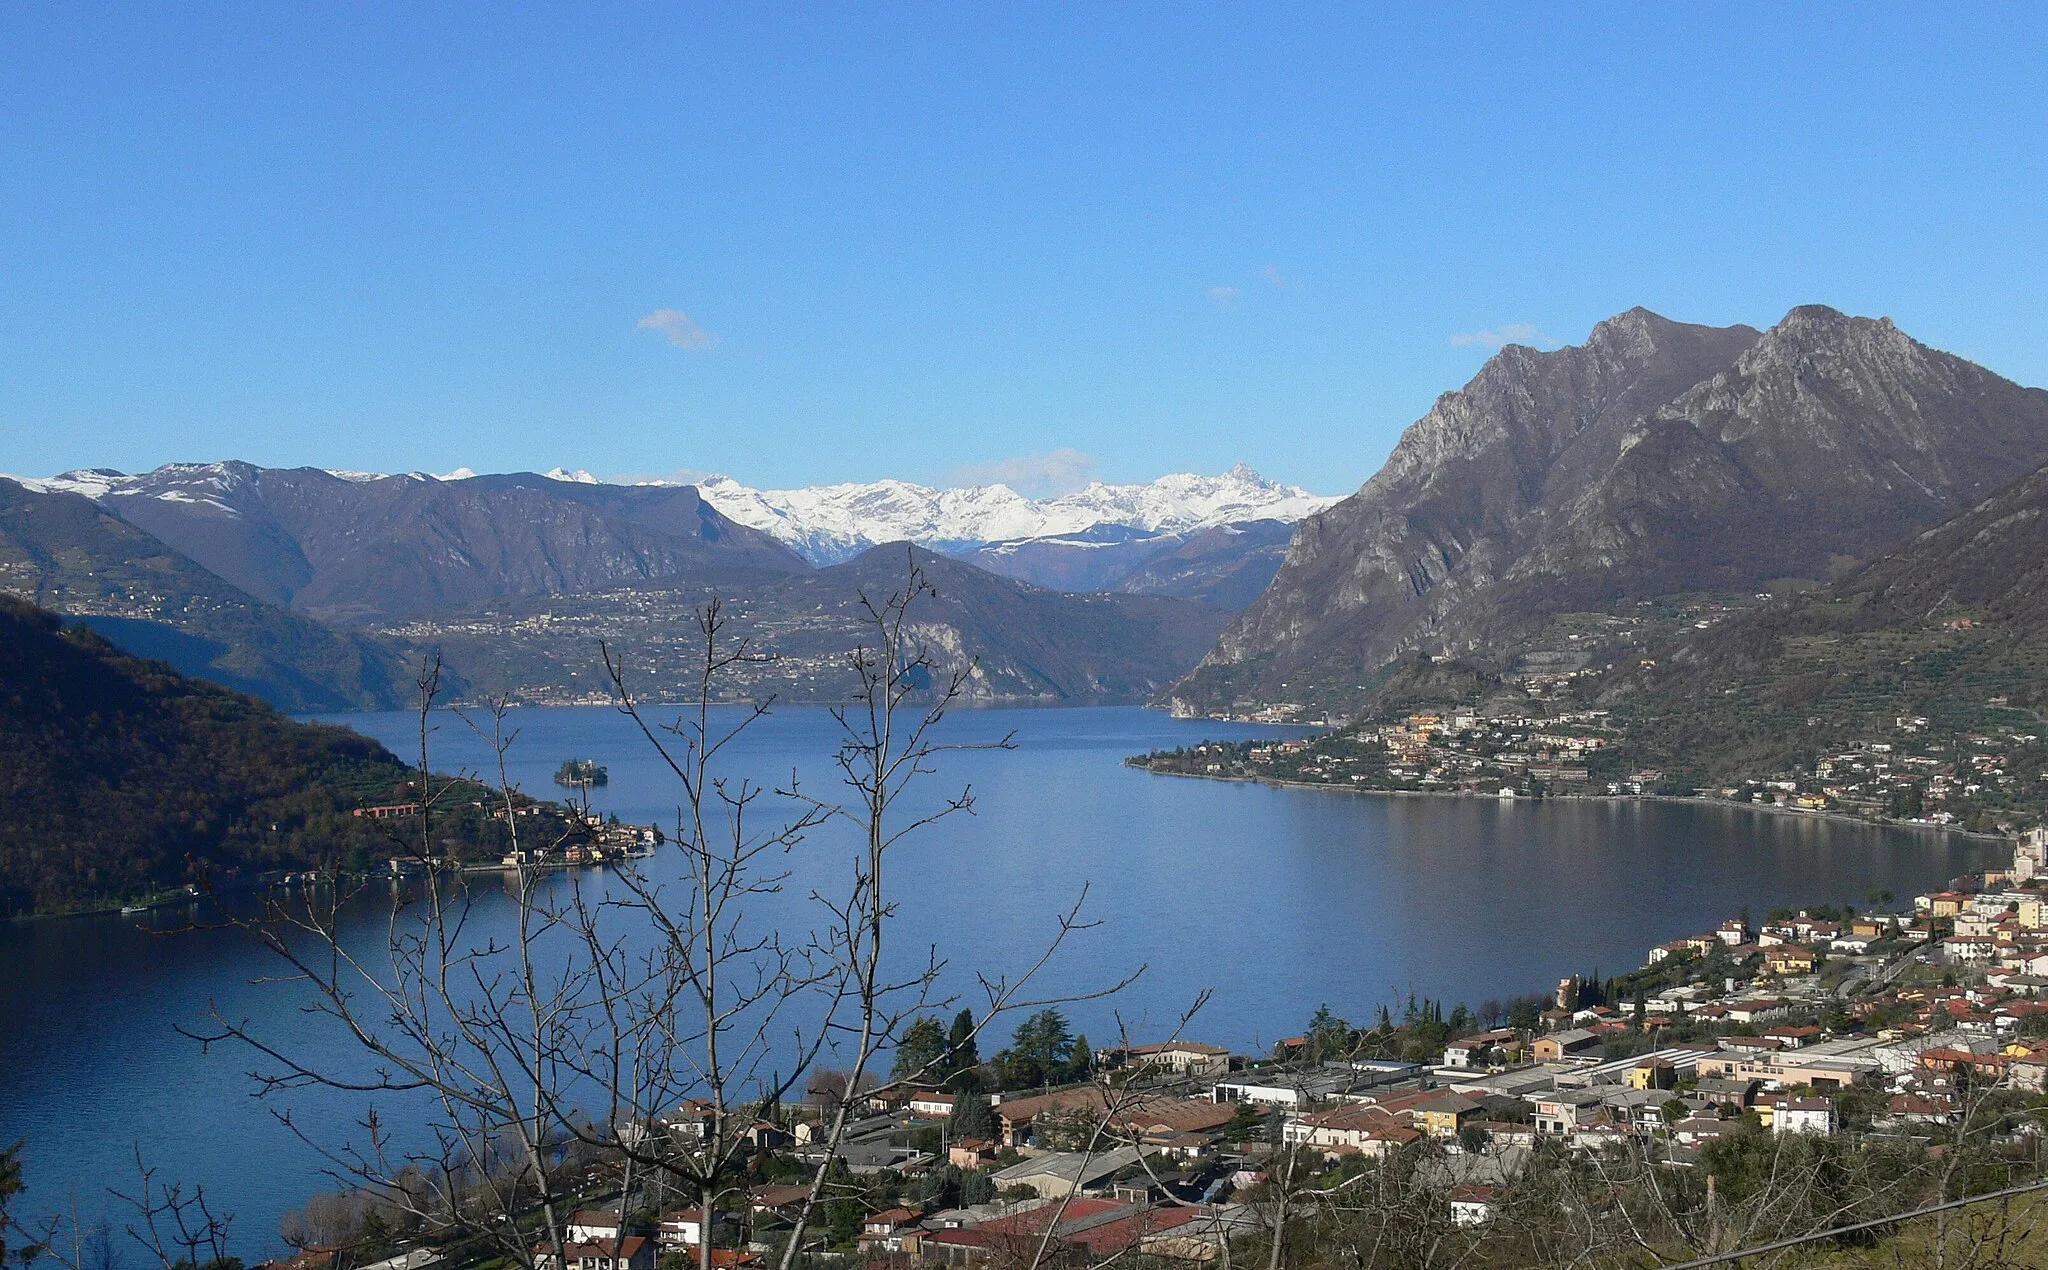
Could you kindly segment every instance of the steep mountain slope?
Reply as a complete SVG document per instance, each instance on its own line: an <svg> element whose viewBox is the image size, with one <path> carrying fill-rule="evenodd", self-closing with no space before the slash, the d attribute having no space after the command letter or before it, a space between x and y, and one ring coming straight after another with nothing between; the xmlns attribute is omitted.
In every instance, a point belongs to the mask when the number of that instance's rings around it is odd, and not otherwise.
<svg viewBox="0 0 2048 1270"><path fill-rule="evenodd" d="M989 545L1049 542L1028 555L1047 570L1044 576L1028 571L1012 574L1043 585L1071 589L1057 579L1068 571L1084 576L1099 567L1085 560L1090 544L1158 537L1166 549L1191 532L1240 522L1275 520L1291 523L1336 501L1268 480L1241 463L1219 477L1175 473L1144 484L1110 485L1099 482L1072 494L1039 502L1002 485L940 490L897 481L758 491L721 475L700 483L704 497L732 519L768 532L820 566L842 562L879 543L905 541L953 554L969 555ZM1085 589L1110 585L1109 579L1095 578Z"/></svg>
<svg viewBox="0 0 2048 1270"><path fill-rule="evenodd" d="M1598 325L1585 345L1546 353L1510 346L1407 431L1385 468L1355 496L1302 525L1274 582L1172 696L1198 710L1284 699L1346 703L1370 691L1379 668L1404 650L1493 654L1560 610L1626 598L1759 584L1783 576L1818 577L1965 508L2048 454L2048 393L2015 385L1961 359L1920 346L1886 322L1797 308L1768 333L1679 325L1638 308Z"/></svg>
<svg viewBox="0 0 2048 1270"><path fill-rule="evenodd" d="M57 615L9 596L0 596L0 916L81 909L141 897L184 882L198 869L223 886L250 871L337 865L360 873L393 855L417 851L418 819L356 817L357 807L418 801L417 773L372 740L340 727L295 722L258 700L122 652L89 630L64 626ZM509 843L505 828L484 810L482 787L436 778L432 850L466 859L498 859ZM559 807L536 803L528 833L550 841L569 827Z"/></svg>
<svg viewBox="0 0 2048 1270"><path fill-rule="evenodd" d="M402 650L359 635L340 635L296 614L253 598L143 531L75 493L39 493L0 478L0 590L82 618L131 651L163 659L185 673L208 678L295 711L395 708L406 701L410 676Z"/></svg>
<svg viewBox="0 0 2048 1270"><path fill-rule="evenodd" d="M973 668L972 695L981 702L1075 703L1143 701L1194 664L1228 618L1219 608L1161 596L1070 594L1041 589L918 548L916 557L938 594L919 602L916 617L922 635L945 668ZM636 691L653 698L679 699L691 691L695 655L693 613L715 590L709 585L670 589L580 593L502 601L414 619L391 631L435 644L483 690L535 702L602 700L606 691L597 650L601 639L626 660ZM845 656L856 643L873 638L862 624L861 595L880 599L904 584L912 548L894 543L814 573L744 579L719 587L735 635L746 635L775 660L741 667L728 686L736 696L775 695L797 701L844 701L852 683Z"/></svg>
<svg viewBox="0 0 2048 1270"><path fill-rule="evenodd" d="M332 621L361 622L499 597L629 585L673 585L706 570L800 571L805 563L765 535L728 521L687 487L616 487L516 474L446 481L424 476L341 475L317 469L267 469L234 463L168 466L135 478L100 472L69 473L46 484L81 490L253 595Z"/></svg>
<svg viewBox="0 0 2048 1270"><path fill-rule="evenodd" d="M1718 783L1809 771L1818 757L1881 739L1898 744L1900 719L1922 719L1914 728L1924 747L1956 756L2002 748L1979 743L2001 731L2025 735L2011 755L1983 766L1976 780L1994 794L2048 803L2048 775L2038 754L2042 707L2048 706L2048 466L2042 466L1977 506L1823 588L1790 595L1683 636L1580 686L1582 696L1611 708L1628 729L1631 759L1688 773L1687 783Z"/></svg>

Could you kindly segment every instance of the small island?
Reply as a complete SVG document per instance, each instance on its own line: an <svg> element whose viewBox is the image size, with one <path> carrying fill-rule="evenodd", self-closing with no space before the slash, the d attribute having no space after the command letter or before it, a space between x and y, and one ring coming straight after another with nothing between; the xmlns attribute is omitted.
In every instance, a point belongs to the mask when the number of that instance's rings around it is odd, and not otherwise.
<svg viewBox="0 0 2048 1270"><path fill-rule="evenodd" d="M608 785L608 769L589 758L577 758L564 761L553 777L555 783L565 786L586 788Z"/></svg>

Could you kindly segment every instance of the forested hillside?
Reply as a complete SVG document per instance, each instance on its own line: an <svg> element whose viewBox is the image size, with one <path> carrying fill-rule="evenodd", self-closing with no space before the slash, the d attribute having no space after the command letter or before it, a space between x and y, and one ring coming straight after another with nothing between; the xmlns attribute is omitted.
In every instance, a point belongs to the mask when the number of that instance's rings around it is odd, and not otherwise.
<svg viewBox="0 0 2048 1270"><path fill-rule="evenodd" d="M355 807L408 800L412 771L380 745L344 728L299 723L252 698L121 652L96 634L12 597L0 596L0 913L50 912L105 905L183 883L197 864L227 879L254 870L338 861L360 867L396 851L381 822L352 816ZM471 810L437 834L436 851L492 851L494 825Z"/></svg>

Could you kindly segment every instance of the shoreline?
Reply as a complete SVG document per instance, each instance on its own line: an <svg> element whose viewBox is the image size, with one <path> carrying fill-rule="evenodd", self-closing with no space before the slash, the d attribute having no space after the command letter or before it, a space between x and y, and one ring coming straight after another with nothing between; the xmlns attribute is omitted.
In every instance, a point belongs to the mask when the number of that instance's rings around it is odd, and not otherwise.
<svg viewBox="0 0 2048 1270"><path fill-rule="evenodd" d="M2014 840L2007 835L1969 830L1941 824L1875 820L1838 811L1821 811L1783 807L1772 804L1744 803L1708 796L1605 794L1566 794L1504 799L1497 796L1459 791L1378 789L1318 782L1292 781L1264 777L1156 770L1126 758L1123 765L1154 776L1261 785L1278 788L1389 798L1405 797L1467 799L1490 803L1625 803L1658 802L1692 806L1711 806L1834 822L1876 829L1932 832L1984 842L2008 843Z"/></svg>

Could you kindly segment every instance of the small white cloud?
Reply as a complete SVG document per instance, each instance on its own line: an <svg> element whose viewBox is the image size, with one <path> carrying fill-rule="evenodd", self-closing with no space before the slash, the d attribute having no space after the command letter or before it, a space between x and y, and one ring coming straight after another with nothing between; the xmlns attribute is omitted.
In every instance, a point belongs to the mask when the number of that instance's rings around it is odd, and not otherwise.
<svg viewBox="0 0 2048 1270"><path fill-rule="evenodd" d="M1477 346L1496 350L1511 342L1539 347L1559 345L1559 341L1541 333L1532 323L1505 323L1496 328L1470 332L1453 333L1449 342L1455 347Z"/></svg>
<svg viewBox="0 0 2048 1270"><path fill-rule="evenodd" d="M1287 281L1276 266L1268 265L1260 271L1260 276L1264 278L1275 288L1284 290L1287 286Z"/></svg>
<svg viewBox="0 0 2048 1270"><path fill-rule="evenodd" d="M1224 285L1210 288L1207 293L1219 309L1227 310L1232 307L1239 294L1237 288Z"/></svg>
<svg viewBox="0 0 2048 1270"><path fill-rule="evenodd" d="M949 474L943 483L950 487L1003 484L1034 499L1056 497L1083 489L1096 478L1098 466L1095 456L1071 448L1058 448L1046 453L1015 456L985 463L963 465Z"/></svg>
<svg viewBox="0 0 2048 1270"><path fill-rule="evenodd" d="M657 331L673 347L689 350L701 350L711 348L719 342L716 334L707 330L682 310L664 307L655 310L639 319L635 326L636 331Z"/></svg>

